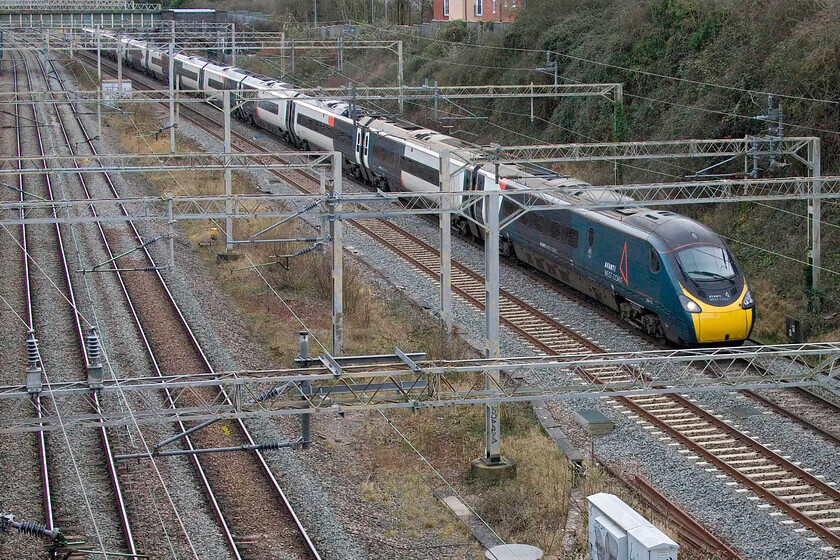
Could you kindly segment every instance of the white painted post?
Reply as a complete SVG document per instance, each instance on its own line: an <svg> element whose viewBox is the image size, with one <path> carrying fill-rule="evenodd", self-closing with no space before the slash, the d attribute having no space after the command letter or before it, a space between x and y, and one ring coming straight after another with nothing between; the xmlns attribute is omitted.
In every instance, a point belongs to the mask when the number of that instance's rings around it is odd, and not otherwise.
<svg viewBox="0 0 840 560"><path fill-rule="evenodd" d="M441 212L439 216L440 238L440 253L441 319L447 334L447 341L451 337L453 329L453 321L451 293L451 202L448 198L442 198L441 203ZM449 150L442 150L440 158L440 192L451 192L450 155Z"/></svg>
<svg viewBox="0 0 840 560"><path fill-rule="evenodd" d="M532 81L530 84L531 93L530 100L530 122L534 122L535 117L534 112L534 94L533 87L534 89L534 84Z"/></svg>
<svg viewBox="0 0 840 560"><path fill-rule="evenodd" d="M332 329L333 341L332 352L335 357L343 354L343 223L334 215L341 210L341 204L333 201L330 205L330 224L332 243L332 281L333 295L332 318ZM338 152L333 152L332 179L332 186L330 190L331 197L340 198L342 190L341 161L343 156Z"/></svg>
<svg viewBox="0 0 840 560"><path fill-rule="evenodd" d="M821 192L821 143L819 138L814 138L808 145L808 155L810 176L814 178L812 182L812 197L809 201L809 212L811 223L811 246L810 257L812 269L812 281L811 286L814 291L819 290L821 266L821 200L819 196Z"/></svg>
<svg viewBox="0 0 840 560"><path fill-rule="evenodd" d="M226 242L226 252L231 252L233 248L232 239L233 241L232 220L232 202L230 198L232 195L232 176L230 167L231 159L230 155L231 151L231 111L230 90L225 90L223 95L224 129L224 160L225 164L224 175L224 183L226 199L226 215L225 220Z"/></svg>
<svg viewBox="0 0 840 560"><path fill-rule="evenodd" d="M121 36L118 36L117 41L117 66L118 92L118 98L122 97L122 82L123 74L122 49L122 45Z"/></svg>
<svg viewBox="0 0 840 560"><path fill-rule="evenodd" d="M175 229L175 221L173 217L173 202L171 196L168 200L168 234L169 256L169 269L174 271L175 264L174 245Z"/></svg>
<svg viewBox="0 0 840 560"><path fill-rule="evenodd" d="M325 213L321 213L320 220L320 239L326 239L329 234L329 224L328 215ZM319 194L324 197L327 193L326 185L327 183L326 176L326 171L323 169L319 169Z"/></svg>
<svg viewBox="0 0 840 560"><path fill-rule="evenodd" d="M176 150L175 139L175 116L174 75L174 25L172 30L172 35L169 47L169 62L168 73L170 94L169 105L169 121L170 143L170 153L174 154Z"/></svg>
<svg viewBox="0 0 840 560"><path fill-rule="evenodd" d="M404 113L403 85L403 41L398 41L397 45L398 51L398 67L397 71L398 75L397 78L399 90L399 109L400 115Z"/></svg>
<svg viewBox="0 0 840 560"><path fill-rule="evenodd" d="M484 199L485 245L485 304L486 336L486 358L500 358L499 297L499 244L500 240L499 217L500 191L494 190ZM499 404L487 404L486 409L486 436L485 463L499 463L501 459L500 444L500 429ZM499 372L485 374L485 389L496 392L500 377ZM498 184L498 167L496 180Z"/></svg>
<svg viewBox="0 0 840 560"><path fill-rule="evenodd" d="M280 77L281 79L285 77L285 60L286 52L285 54L286 49L285 42L285 33L281 31L280 52Z"/></svg>
<svg viewBox="0 0 840 560"><path fill-rule="evenodd" d="M237 59L236 54L237 54L236 43L236 32L235 23L231 23L231 63L234 67L237 63Z"/></svg>
<svg viewBox="0 0 840 560"><path fill-rule="evenodd" d="M96 31L97 57L97 76L98 80L97 89L97 132L100 142L102 141L102 116L101 112L102 102L102 79L101 56L101 31L97 26Z"/></svg>

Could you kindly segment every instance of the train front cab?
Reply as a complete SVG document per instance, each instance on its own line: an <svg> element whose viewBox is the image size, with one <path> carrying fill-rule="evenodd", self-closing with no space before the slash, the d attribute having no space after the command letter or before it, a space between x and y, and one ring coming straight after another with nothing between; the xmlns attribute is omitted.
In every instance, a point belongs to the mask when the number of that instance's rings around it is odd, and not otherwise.
<svg viewBox="0 0 840 560"><path fill-rule="evenodd" d="M724 246L703 243L690 245L671 252L670 257L675 269L675 275L678 279L677 288L679 302L688 321L693 339L685 341L693 345L737 343L749 337L755 321L755 305L749 287L740 268L729 250Z"/></svg>

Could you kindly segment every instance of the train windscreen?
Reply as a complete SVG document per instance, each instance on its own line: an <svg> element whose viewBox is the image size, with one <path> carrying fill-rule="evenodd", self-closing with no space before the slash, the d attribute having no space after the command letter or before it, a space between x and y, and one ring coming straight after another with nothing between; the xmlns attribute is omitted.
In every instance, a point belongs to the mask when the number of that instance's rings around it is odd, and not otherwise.
<svg viewBox="0 0 840 560"><path fill-rule="evenodd" d="M684 273L690 278L697 281L709 281L733 278L736 274L730 256L724 248L712 245L694 245L678 251L676 257Z"/></svg>

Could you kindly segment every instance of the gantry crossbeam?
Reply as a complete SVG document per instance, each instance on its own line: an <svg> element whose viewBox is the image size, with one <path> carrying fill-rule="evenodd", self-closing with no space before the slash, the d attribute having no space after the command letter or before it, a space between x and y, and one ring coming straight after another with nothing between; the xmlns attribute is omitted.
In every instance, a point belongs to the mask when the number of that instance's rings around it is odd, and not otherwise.
<svg viewBox="0 0 840 560"><path fill-rule="evenodd" d="M766 139L755 137L746 137L739 139L698 139L667 141L628 142L614 143L593 143L517 146L502 146L498 153L498 159L508 163L531 162L583 162L588 161L693 158L722 157L732 157L750 155L798 155L813 142L820 140L815 137L793 137Z"/></svg>
<svg viewBox="0 0 840 560"><path fill-rule="evenodd" d="M535 85L524 84L520 85L497 85L475 86L466 91L466 86L414 87L404 86L374 87L298 88L294 90L312 98L361 102L365 101L404 100L418 101L453 100L473 98L510 98L600 97L613 101L620 84L577 84L573 86ZM9 92L0 92L0 105L30 104L34 102L56 104L98 102L101 96L98 90L70 91L65 98L55 99L52 92L34 91L23 96ZM206 102L206 93L202 90L180 89L156 89L152 91L142 90L133 91L122 100L107 100L109 104L144 102L160 103L162 99L170 99L175 95L179 103ZM244 100L242 92L231 90L237 99ZM277 88L276 92L287 92L288 88ZM531 161L550 161L544 157ZM276 91L267 88L265 92ZM562 158L553 161L567 161ZM145 97L152 94L154 98Z"/></svg>
<svg viewBox="0 0 840 560"><path fill-rule="evenodd" d="M175 49L188 51L236 47L238 52L255 51L268 51L261 54L269 58L288 57L292 49L299 53L306 51L326 51L371 49L398 50L400 41L357 40L344 42L332 41L295 41L285 39L282 32L236 31L231 37L231 24L207 24L216 26L211 29L202 28L205 24L198 24L194 27L183 27L179 25L173 37L172 31L156 29L152 31L141 29L125 29L103 30L107 32L121 33L136 39L167 47L174 40ZM36 28L31 28L28 34L20 33L15 26L15 37L26 36L33 44L24 44L4 45L4 50L20 52L78 50L87 42L87 48L96 48L90 45L92 38L78 35L78 31L89 27L89 25L81 25L76 28L77 33L71 45L69 36L61 35L52 37L48 45L42 32ZM114 49L115 40L102 35L101 40L101 49ZM32 30L40 31L35 34Z"/></svg>
<svg viewBox="0 0 840 560"><path fill-rule="evenodd" d="M342 204L344 209L334 214L336 219L384 218L405 215L433 215L441 212L438 208L428 206L427 202L448 199L455 213L461 213L487 196L498 194L491 191L475 191L451 193L431 192L379 192L346 193L333 197L316 194L272 194L200 196L146 197L116 199L10 202L0 202L0 223L7 225L19 224L100 222L125 221L138 219L168 222L171 203L175 221L184 220L234 218L286 218L298 215L307 207L312 212L323 212L327 202ZM502 192L502 196L511 198L526 211L552 210L557 207L541 204L536 194L548 195L577 208L654 207L658 206L734 202L818 199L840 199L840 177L827 176L822 178L751 179L577 188L571 193L563 188L526 189ZM175 156L171 156L174 165L155 165L151 156L135 156L134 165L125 164L108 167L76 157L84 173L107 171L147 172L204 168L225 169L223 154L192 154L195 160L177 162ZM230 169L280 168L284 164L276 163L263 154L261 164L253 154L250 159L236 161L242 154L231 155ZM43 170L31 169L19 171L6 165L0 168L0 183L20 174L44 174ZM60 173L78 173L78 169L68 166L50 170ZM111 215L118 204L123 206L129 215ZM87 214L90 204L99 211L97 218ZM618 199L620 195L634 197L634 202ZM140 166L141 158L147 158L148 166ZM37 210L50 210L50 216L44 215ZM818 192L813 189L816 182L822 187ZM53 206L58 210L58 217L52 215ZM301 167L315 165L302 161ZM19 218L22 210L27 217Z"/></svg>
<svg viewBox="0 0 840 560"><path fill-rule="evenodd" d="M447 100L455 100L481 98L536 98L559 97L602 97L614 102L621 97L622 84L613 83L536 85L531 84L511 85L453 86L389 87L357 86L352 89L347 87L307 89L295 89L311 97L339 98L347 100L352 99L357 101L374 100L432 100L436 99Z"/></svg>
<svg viewBox="0 0 840 560"><path fill-rule="evenodd" d="M136 2L129 0L0 0L0 11L11 11L15 12L24 11L49 12L56 11L113 11L117 10L136 11L161 11L161 3Z"/></svg>
<svg viewBox="0 0 840 560"><path fill-rule="evenodd" d="M49 173L74 173L129 172L203 170L222 170L226 169L247 171L258 169L303 169L314 170L330 167L334 153L326 152L221 153L131 154L101 154L94 156L67 155L29 156L14 158L0 158L0 176L44 174L43 162L46 161Z"/></svg>
<svg viewBox="0 0 840 560"><path fill-rule="evenodd" d="M331 362L323 359L324 366L283 370L221 372L208 374L168 371L164 377L106 380L100 394L123 405L97 415L72 412L81 409L80 402L92 398L92 392L83 382L52 384L41 391L42 401L52 402L62 419L54 411L41 420L33 419L29 409L33 406L25 385L0 387L0 433L83 428L124 425L234 418L257 418L291 414L398 408L429 408L443 406L565 399L569 398L719 391L819 385L839 395L835 377L840 366L840 343L811 343L805 344L713 349L698 349L454 361L423 361L365 366L327 367ZM233 407L218 400L207 401L199 387L222 386L235 403ZM154 395L166 387L176 402L188 402L192 405L178 409L162 408ZM589 382L583 372L590 369L598 372L599 383ZM500 380L485 387L486 377ZM125 399L131 394L130 413ZM604 377L604 371L614 371L612 377Z"/></svg>

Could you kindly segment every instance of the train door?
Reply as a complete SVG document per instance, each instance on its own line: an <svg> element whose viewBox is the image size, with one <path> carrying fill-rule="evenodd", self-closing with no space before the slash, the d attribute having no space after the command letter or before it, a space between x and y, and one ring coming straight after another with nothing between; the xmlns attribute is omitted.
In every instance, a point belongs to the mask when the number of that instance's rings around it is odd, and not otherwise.
<svg viewBox="0 0 840 560"><path fill-rule="evenodd" d="M199 70L197 84L197 89L202 91L206 91L205 76L206 72L205 69L209 62L206 62Z"/></svg>
<svg viewBox="0 0 840 560"><path fill-rule="evenodd" d="M643 291L648 295L651 302L662 302L662 267L663 269L661 254L650 244L644 243L643 247L647 249L647 270L648 284Z"/></svg>
<svg viewBox="0 0 840 560"><path fill-rule="evenodd" d="M289 141L292 145L300 147L301 143L299 138L296 133L296 104L291 100L286 100L285 125Z"/></svg>
<svg viewBox="0 0 840 560"><path fill-rule="evenodd" d="M364 180L370 182L371 180L369 169L369 156L370 130L358 125L356 129L355 145L354 146L355 160L358 166L359 172L359 177Z"/></svg>
<svg viewBox="0 0 840 560"><path fill-rule="evenodd" d="M236 88L237 94L233 100L232 98L232 107L235 115L239 118L247 121L253 109L253 103L249 100L252 98L251 93L252 88L245 85L244 82L247 78L247 75L237 82Z"/></svg>
<svg viewBox="0 0 840 560"><path fill-rule="evenodd" d="M470 191L483 190L483 181L484 177L478 174L482 166L478 165L469 169L464 172L464 191ZM483 222L481 209L482 203L480 199L473 204L469 206L466 212L469 217L479 222ZM464 233L470 232L476 238L482 239L483 235L476 224L468 220L464 220Z"/></svg>

